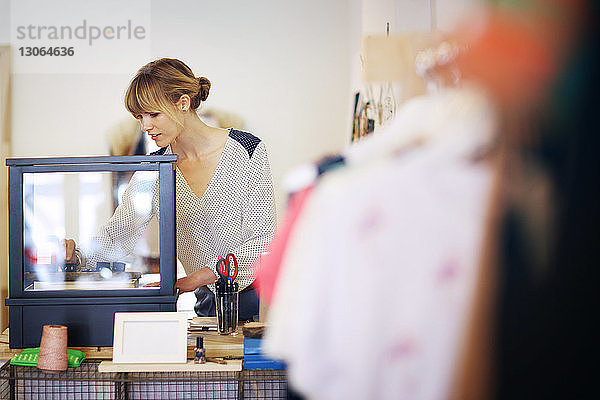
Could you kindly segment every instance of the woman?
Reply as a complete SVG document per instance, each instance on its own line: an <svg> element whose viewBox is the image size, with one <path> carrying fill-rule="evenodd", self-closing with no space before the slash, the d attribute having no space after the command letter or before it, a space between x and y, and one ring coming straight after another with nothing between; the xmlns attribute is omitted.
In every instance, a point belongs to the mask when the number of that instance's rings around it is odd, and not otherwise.
<svg viewBox="0 0 600 400"><path fill-rule="evenodd" d="M224 129L207 126L198 116L196 110L209 95L210 83L205 77L196 78L188 66L176 59L162 58L143 66L132 80L125 96L126 109L141 123L142 128L162 149L152 154L177 154L176 173L176 204L177 254L188 276L177 280L175 287L182 292L196 291L198 300L195 309L200 316L214 315L214 297L207 286L215 282L217 278L215 267L219 256L233 252L239 261L238 281L240 290L239 318L244 321L258 314L258 298L250 285L254 279L251 266L265 245L272 238L276 221L271 173L265 146L260 139L250 134L233 129ZM109 249L118 238L114 236L139 235L150 218L141 222L128 211L128 193L135 191L131 182L122 202L98 237L102 245ZM74 246L73 241L67 241L68 260ZM120 229L110 229L118 225ZM129 226L122 230L124 224Z"/></svg>

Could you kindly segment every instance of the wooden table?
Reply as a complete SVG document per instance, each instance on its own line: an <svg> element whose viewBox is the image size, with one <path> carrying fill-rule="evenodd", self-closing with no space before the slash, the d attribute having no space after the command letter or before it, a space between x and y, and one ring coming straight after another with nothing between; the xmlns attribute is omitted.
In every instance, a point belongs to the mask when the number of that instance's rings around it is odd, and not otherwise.
<svg viewBox="0 0 600 400"><path fill-rule="evenodd" d="M229 357L233 359L199 365L192 362L168 366L138 365L133 369L123 370L123 366L116 366L108 361L99 360L112 360L112 347L70 347L84 352L88 358L79 368L70 368L64 372L53 374L44 373L36 368L12 366L6 362L0 369L0 399L22 398L35 390L45 392L59 389L62 393L76 386L78 391L91 397L99 395L117 399L132 398L139 395L143 398L152 395L174 398L189 398L200 395L209 398L256 399L260 398L287 399L287 380L285 371L275 370L242 370L242 364L244 335L240 326L236 336L223 336L211 331L188 335L188 358L193 359L193 348L196 336L201 335L204 339L207 358ZM9 349L8 328L0 336L0 359L7 360L19 353L22 349ZM3 393L11 397L2 397Z"/></svg>
<svg viewBox="0 0 600 400"><path fill-rule="evenodd" d="M195 337L201 335L204 339L204 345L207 357L242 357L244 353L243 344L244 338L241 327L238 327L238 332L236 336L222 335L212 331L192 334L188 336L188 358L193 360L194 356L193 350L195 343ZM93 359L112 360L113 347L68 347L79 350L85 353L87 359ZM9 346L9 327L0 336L0 360L9 360L15 355L21 352L22 349L11 349Z"/></svg>

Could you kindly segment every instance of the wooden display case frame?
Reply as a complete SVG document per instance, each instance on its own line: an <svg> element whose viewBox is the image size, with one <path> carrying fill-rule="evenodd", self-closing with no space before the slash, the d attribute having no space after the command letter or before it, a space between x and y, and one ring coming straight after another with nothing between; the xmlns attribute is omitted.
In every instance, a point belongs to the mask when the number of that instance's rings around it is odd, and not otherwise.
<svg viewBox="0 0 600 400"><path fill-rule="evenodd" d="M110 156L6 159L6 163L9 168L9 234L10 238L9 251L9 296L5 304L9 306L10 348L39 347L43 324L59 324L68 326L68 346L113 346L114 312L154 312L176 311L177 298L174 287L176 275L175 194L175 169L176 155L154 155L114 157ZM24 267L23 208L23 173L86 172L91 171L105 172L126 171L158 171L159 179L160 223L160 288L103 290L64 290L24 291Z"/></svg>

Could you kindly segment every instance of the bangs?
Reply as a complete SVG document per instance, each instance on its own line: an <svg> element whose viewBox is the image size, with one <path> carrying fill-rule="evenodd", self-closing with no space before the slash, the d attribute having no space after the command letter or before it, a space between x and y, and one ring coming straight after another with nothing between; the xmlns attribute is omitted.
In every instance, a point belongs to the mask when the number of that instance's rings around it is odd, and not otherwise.
<svg viewBox="0 0 600 400"><path fill-rule="evenodd" d="M125 97L125 108L135 117L143 113L162 112L172 117L172 105L164 96L163 92L157 82L153 82L148 74L141 73L135 76L128 88Z"/></svg>

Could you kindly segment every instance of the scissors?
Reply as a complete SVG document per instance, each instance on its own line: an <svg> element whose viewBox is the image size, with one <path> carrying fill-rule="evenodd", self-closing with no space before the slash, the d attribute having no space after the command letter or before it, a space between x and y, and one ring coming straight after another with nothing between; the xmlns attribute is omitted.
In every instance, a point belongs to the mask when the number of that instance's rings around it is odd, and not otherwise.
<svg viewBox="0 0 600 400"><path fill-rule="evenodd" d="M229 282L233 281L237 277L238 271L238 263L236 258L233 253L228 253L225 258L219 258L217 265L217 270L219 274L224 281Z"/></svg>

